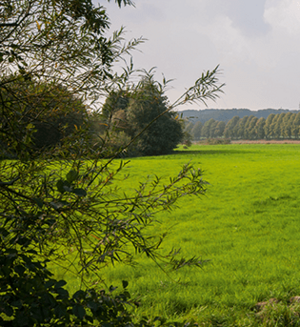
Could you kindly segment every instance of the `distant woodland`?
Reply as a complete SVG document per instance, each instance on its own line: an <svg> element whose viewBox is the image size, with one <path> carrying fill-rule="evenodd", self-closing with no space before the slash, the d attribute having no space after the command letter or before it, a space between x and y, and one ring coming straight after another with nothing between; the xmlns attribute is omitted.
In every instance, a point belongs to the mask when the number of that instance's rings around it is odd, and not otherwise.
<svg viewBox="0 0 300 327"><path fill-rule="evenodd" d="M190 135L192 140L199 140L203 138L221 138L223 137L233 139L248 139L252 140L259 139L300 139L300 111L292 111L280 109L278 110L270 109L255 111L251 111L247 109L234 109L228 110L208 109L202 111L190 110L182 112L182 117L186 120L185 131Z"/></svg>

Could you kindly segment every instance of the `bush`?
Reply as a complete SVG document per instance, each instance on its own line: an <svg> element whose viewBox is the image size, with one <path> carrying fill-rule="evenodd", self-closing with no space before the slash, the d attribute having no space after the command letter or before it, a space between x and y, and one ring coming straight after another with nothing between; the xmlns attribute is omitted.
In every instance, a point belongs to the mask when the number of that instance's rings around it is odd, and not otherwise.
<svg viewBox="0 0 300 327"><path fill-rule="evenodd" d="M227 138L209 138L204 141L204 144L211 145L228 144L232 143L231 142L231 139Z"/></svg>

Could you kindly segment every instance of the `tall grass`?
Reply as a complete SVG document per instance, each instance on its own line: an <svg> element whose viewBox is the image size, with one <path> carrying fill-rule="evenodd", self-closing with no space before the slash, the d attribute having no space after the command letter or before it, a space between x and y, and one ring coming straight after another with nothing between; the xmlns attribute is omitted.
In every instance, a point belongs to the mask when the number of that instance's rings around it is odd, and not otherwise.
<svg viewBox="0 0 300 327"><path fill-rule="evenodd" d="M144 258L137 258L139 264L135 267L129 267L121 264L103 271L107 284L119 285L121 280L128 280L132 294L141 295L138 313L180 320L191 319L208 326L233 326L267 325L272 320L264 320L254 312L256 302L276 298L286 307L289 297L300 294L300 192L300 145L277 145L251 144L231 145L194 146L187 150L181 148L174 155L131 159L130 166L124 170L132 177L122 185L125 189L134 189L135 183L145 179L147 175L168 177L177 173L181 165L189 161L204 170L204 179L210 183L206 197L187 197L179 202L179 208L168 213L164 212L156 216L160 224L153 229L152 233L169 232L163 247L163 251L168 251L175 247L181 247L183 256L199 256L207 260L202 269L192 269L184 268L174 273L166 273L154 263Z"/></svg>

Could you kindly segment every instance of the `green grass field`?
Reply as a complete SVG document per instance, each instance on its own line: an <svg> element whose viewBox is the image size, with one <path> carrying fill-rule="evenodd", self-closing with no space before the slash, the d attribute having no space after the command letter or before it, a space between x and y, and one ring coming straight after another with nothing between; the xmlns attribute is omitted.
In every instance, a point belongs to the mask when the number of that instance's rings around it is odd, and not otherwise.
<svg viewBox="0 0 300 327"><path fill-rule="evenodd" d="M131 295L140 295L141 306L137 311L137 315L161 316L171 320L195 320L202 326L239 326L272 325L285 326L287 321L295 323L293 314L287 307L290 296L300 295L300 192L300 145L288 144L277 145L269 144L231 144L227 145L204 146L195 145L187 150L179 149L177 153L169 156L134 158L125 170L131 177L123 185L125 189L134 188L135 183L153 174L167 178L177 173L182 165L190 161L197 167L204 169L204 179L210 183L206 196L185 198L180 201L179 208L171 212L156 215L160 224L154 227L153 233L169 231L162 249L167 252L173 247L181 247L183 255L189 257L195 255L209 261L201 268L185 268L167 275L152 262L144 258L137 258L139 264L135 267L120 265L103 271L107 284L120 285L122 280L128 280ZM258 318L254 310L255 303L276 297L282 303L276 307L277 312ZM74 285L78 282L74 280L70 285Z"/></svg>

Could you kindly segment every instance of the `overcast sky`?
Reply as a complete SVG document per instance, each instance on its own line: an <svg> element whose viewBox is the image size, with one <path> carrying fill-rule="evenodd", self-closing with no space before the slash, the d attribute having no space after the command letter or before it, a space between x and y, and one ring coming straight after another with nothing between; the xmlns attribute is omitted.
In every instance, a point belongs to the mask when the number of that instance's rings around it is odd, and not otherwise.
<svg viewBox="0 0 300 327"><path fill-rule="evenodd" d="M193 84L203 71L212 69L219 64L222 71L220 81L226 84L223 95L216 103L208 102L209 108L247 108L253 110L269 108L299 109L300 97L300 1L296 0L143 0L135 0L135 7L126 6L121 9L113 1L109 3L100 1L107 9L112 24L111 29L117 29L124 25L126 29L126 40L142 36L149 40L139 47L141 52L134 52L133 56L135 68L142 68L149 69L153 66L157 67L157 79L161 79L162 73L169 79L175 79L167 95L172 102L186 89ZM180 109L205 109L204 105L200 107L193 105Z"/></svg>

